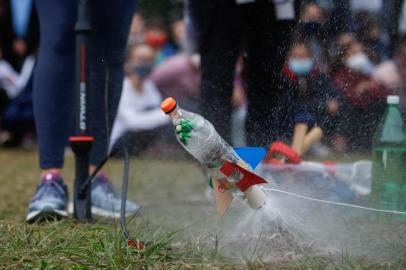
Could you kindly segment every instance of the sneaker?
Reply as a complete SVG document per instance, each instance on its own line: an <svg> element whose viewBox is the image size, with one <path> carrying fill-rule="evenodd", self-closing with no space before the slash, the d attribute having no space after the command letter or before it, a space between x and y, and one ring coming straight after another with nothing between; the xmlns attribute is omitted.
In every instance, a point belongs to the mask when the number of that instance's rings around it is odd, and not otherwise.
<svg viewBox="0 0 406 270"><path fill-rule="evenodd" d="M66 208L68 193L67 188L62 179L60 175L56 174L49 173L44 176L38 186L36 192L34 196L29 203L28 212L26 219L27 222L31 223L36 221L52 219L58 219L63 218L69 216Z"/></svg>
<svg viewBox="0 0 406 270"><path fill-rule="evenodd" d="M101 175L96 176L92 183L91 189L92 203L92 207L91 209L93 214L105 217L118 218L120 217L121 201L121 194L116 192L112 184L104 174L99 174ZM141 208L141 206L134 202L127 200L126 205L126 216L135 215Z"/></svg>

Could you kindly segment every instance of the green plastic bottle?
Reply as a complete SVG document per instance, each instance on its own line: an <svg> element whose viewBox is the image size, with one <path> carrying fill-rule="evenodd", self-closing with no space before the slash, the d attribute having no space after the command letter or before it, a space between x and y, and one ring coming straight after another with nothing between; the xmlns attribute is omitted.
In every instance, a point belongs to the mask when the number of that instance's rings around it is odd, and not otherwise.
<svg viewBox="0 0 406 270"><path fill-rule="evenodd" d="M373 207L376 207L389 210L406 211L406 195L405 191L406 185L406 135L405 126L399 110L399 96L387 96L387 109L374 135L373 142L373 160L372 183L372 188L370 197L370 201Z"/></svg>

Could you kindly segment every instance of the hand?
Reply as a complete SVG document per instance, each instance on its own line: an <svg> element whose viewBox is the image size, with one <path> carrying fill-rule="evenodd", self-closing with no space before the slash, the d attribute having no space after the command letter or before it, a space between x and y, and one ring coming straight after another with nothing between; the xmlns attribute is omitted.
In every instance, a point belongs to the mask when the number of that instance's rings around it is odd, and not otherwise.
<svg viewBox="0 0 406 270"><path fill-rule="evenodd" d="M21 56L25 55L27 51L27 45L25 41L21 39L15 39L13 43L13 48L15 52L16 53Z"/></svg>
<svg viewBox="0 0 406 270"><path fill-rule="evenodd" d="M191 138L190 132L193 130L193 124L191 120L183 119L182 118L180 122L176 127L176 133L179 134L179 139L183 144L187 145L187 139Z"/></svg>

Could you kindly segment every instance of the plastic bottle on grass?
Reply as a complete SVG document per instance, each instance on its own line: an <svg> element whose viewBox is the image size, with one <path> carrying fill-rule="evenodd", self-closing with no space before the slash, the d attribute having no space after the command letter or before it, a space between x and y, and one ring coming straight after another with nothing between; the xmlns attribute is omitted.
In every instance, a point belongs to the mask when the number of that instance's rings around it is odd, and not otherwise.
<svg viewBox="0 0 406 270"><path fill-rule="evenodd" d="M219 179L226 178L231 184L230 190L235 193L241 193L234 184L241 178L238 172L229 177L225 177L219 170L223 165L224 161L228 160L246 169L251 170L250 166L240 158L234 150L217 132L212 124L200 115L181 109L173 98L169 97L161 103L162 110L171 117L172 122L175 128L176 137L182 146L205 167L210 171L211 175ZM256 185L254 185L244 193L244 196L250 206L255 209L260 208L265 202L265 195L261 188Z"/></svg>
<svg viewBox="0 0 406 270"><path fill-rule="evenodd" d="M371 203L374 207L378 207L389 210L406 211L405 197L406 179L406 135L404 123L398 108L399 104L399 96L387 96L387 109L374 135L373 142L373 159L372 182L372 190L370 196Z"/></svg>

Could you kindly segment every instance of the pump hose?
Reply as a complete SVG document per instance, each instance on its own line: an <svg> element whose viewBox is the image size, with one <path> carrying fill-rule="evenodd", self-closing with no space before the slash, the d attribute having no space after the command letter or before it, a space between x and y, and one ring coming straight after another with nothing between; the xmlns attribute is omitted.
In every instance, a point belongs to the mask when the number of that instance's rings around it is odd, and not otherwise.
<svg viewBox="0 0 406 270"><path fill-rule="evenodd" d="M127 228L126 213L126 205L128 190L129 168L129 156L128 149L123 139L120 139L121 148L124 156L123 159L124 169L123 167L122 190L121 198L120 215L120 224L122 231L123 235L128 241L132 241L129 232ZM115 155L120 149L120 147L115 147L97 166L93 173L92 173L80 187L80 192L86 189L86 186L91 183L98 173L104 166L107 162L109 158ZM137 247L143 247L144 242L137 242Z"/></svg>

